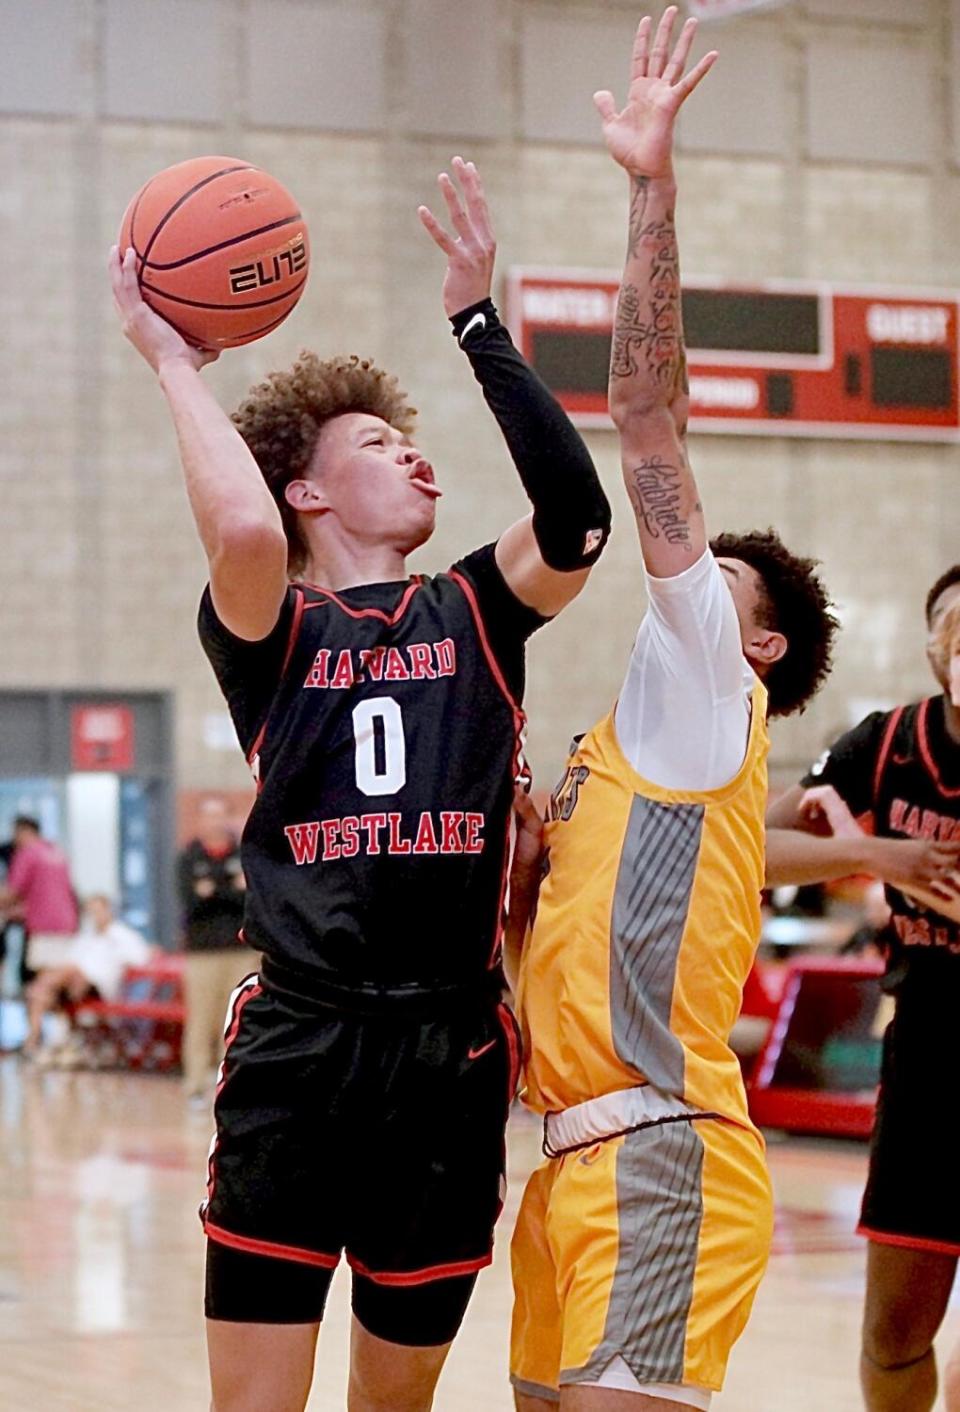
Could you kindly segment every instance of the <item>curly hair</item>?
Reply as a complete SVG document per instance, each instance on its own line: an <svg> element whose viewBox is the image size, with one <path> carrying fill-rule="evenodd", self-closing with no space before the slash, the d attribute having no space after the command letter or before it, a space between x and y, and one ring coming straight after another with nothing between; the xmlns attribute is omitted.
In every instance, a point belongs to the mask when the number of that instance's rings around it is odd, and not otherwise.
<svg viewBox="0 0 960 1412"><path fill-rule="evenodd" d="M955 564L944 572L931 587L927 596L925 607L926 621L929 629L933 612L939 598L947 589L960 582L960 564Z"/></svg>
<svg viewBox="0 0 960 1412"><path fill-rule="evenodd" d="M379 417L406 435L412 430L416 412L394 378L371 362L355 355L321 360L315 353L304 350L289 370L270 373L265 381L253 387L231 418L253 455L278 506L288 542L288 566L291 573L301 572L308 553L296 510L285 500L286 485L306 474L324 423L344 413L361 412Z"/></svg>
<svg viewBox="0 0 960 1412"><path fill-rule="evenodd" d="M783 544L775 530L720 534L709 542L713 555L739 559L757 571L763 586L758 606L758 620L763 627L782 633L788 642L785 654L773 664L765 678L771 716L784 716L803 711L830 672L833 644L839 624L817 571L818 561L792 554Z"/></svg>

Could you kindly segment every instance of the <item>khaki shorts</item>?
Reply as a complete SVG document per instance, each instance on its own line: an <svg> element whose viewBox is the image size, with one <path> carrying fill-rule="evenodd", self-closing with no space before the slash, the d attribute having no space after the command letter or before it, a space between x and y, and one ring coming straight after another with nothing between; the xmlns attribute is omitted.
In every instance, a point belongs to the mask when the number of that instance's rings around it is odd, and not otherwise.
<svg viewBox="0 0 960 1412"><path fill-rule="evenodd" d="M32 970L59 969L74 964L75 948L75 937L71 935L38 933L30 936L27 943L26 957L27 963Z"/></svg>

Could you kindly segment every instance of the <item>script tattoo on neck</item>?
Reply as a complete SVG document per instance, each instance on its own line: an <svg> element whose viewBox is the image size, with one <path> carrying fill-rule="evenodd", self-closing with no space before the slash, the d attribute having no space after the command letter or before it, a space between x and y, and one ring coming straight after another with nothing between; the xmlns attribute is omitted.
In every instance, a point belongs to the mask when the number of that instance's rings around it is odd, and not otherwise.
<svg viewBox="0 0 960 1412"><path fill-rule="evenodd" d="M611 378L620 379L633 377L642 372L669 396L684 388L685 376L681 327L679 262L673 209L668 209L662 217L647 221L650 179L635 176L632 188L628 237L628 262L639 261L646 255L650 262L649 276L642 291L637 285L625 281L621 288L617 309L611 356Z"/></svg>
<svg viewBox="0 0 960 1412"><path fill-rule="evenodd" d="M649 536L654 539L665 538L671 545L678 545L688 552L692 552L689 521L681 511L682 503L681 487L683 478L682 469L665 461L659 454L643 459L630 471L627 483L628 493L638 519ZM701 509L698 503L694 510Z"/></svg>

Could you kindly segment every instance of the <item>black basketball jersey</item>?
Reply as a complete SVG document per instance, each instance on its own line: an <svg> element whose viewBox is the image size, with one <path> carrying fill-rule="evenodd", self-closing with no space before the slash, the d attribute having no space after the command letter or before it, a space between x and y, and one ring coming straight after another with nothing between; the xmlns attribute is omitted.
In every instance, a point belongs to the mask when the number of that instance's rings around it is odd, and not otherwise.
<svg viewBox="0 0 960 1412"><path fill-rule="evenodd" d="M278 626L264 643L243 643L218 623L208 589L201 606L200 633L257 781L257 796L243 835L242 856L248 888L244 929L249 944L308 979L354 990L408 987L428 990L469 984L498 966L514 784L525 772L522 754L523 643L544 620L516 599L501 576L491 545L467 557L445 574L334 592L302 583L292 585Z"/></svg>
<svg viewBox="0 0 960 1412"><path fill-rule="evenodd" d="M875 712L838 740L802 782L806 787L824 783L834 787L863 827L881 837L950 841L960 838L960 749L946 731L943 695L885 713ZM954 1012L960 996L960 925L904 895L889 884L884 891L891 908L889 980L903 999L917 999L920 1013L929 1017L933 1008L945 1006Z"/></svg>

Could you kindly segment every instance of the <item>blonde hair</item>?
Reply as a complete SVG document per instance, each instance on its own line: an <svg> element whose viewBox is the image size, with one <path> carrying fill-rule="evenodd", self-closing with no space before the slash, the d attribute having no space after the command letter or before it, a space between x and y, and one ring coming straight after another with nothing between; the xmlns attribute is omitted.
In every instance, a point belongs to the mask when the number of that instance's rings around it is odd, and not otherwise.
<svg viewBox="0 0 960 1412"><path fill-rule="evenodd" d="M308 553L296 511L285 500L286 485L306 474L324 423L347 412L362 412L381 418L403 434L411 433L416 414L394 377L372 363L355 355L322 360L313 352L303 351L289 370L271 373L265 381L253 387L231 419L253 454L280 511L288 543L288 568L292 575L302 569Z"/></svg>

